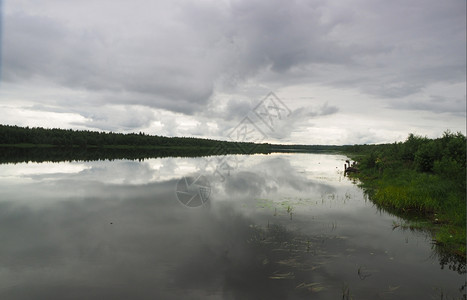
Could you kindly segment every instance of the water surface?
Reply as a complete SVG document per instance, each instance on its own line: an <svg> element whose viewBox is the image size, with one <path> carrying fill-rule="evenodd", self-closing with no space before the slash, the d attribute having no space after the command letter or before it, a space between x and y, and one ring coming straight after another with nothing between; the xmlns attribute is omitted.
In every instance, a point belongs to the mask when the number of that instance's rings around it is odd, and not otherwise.
<svg viewBox="0 0 467 300"><path fill-rule="evenodd" d="M427 299L462 298L465 276L462 271L450 270L433 251L429 234L392 228L398 218L376 208L364 195L362 190L342 174L345 157L337 155L311 154L274 154L266 155L189 158L162 158L139 161L124 160L81 162L0 164L0 299L344 299ZM189 205L183 195L194 196Z"/></svg>

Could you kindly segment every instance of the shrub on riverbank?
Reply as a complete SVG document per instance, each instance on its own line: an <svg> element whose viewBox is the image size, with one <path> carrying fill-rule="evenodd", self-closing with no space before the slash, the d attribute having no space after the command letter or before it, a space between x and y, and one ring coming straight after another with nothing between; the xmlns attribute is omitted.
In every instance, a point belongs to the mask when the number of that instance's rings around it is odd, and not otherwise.
<svg viewBox="0 0 467 300"><path fill-rule="evenodd" d="M442 245L459 255L465 257L466 227L466 137L460 133L452 133L447 130L441 138L431 139L410 134L406 141L392 144L350 146L346 150L353 159L360 160L358 177L369 194L371 200L377 204L405 217L409 216L430 221L430 229L434 229L434 237L435 243Z"/></svg>

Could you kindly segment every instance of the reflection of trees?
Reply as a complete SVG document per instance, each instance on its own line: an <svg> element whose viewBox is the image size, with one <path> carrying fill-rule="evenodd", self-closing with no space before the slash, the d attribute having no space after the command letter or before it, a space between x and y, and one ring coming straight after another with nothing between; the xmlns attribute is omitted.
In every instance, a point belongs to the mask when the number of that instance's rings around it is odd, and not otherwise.
<svg viewBox="0 0 467 300"><path fill-rule="evenodd" d="M21 162L29 160L36 161L86 160L103 159L117 159L124 158L135 159L174 156L192 156L263 153L280 152L324 152L338 150L340 146L273 145L266 143L254 143L246 141L222 141L202 138L184 137L170 137L150 135L141 132L128 134L82 130L47 129L38 127L31 128L6 125L0 125L0 162ZM44 147L48 149L24 149L24 147ZM2 144L15 147L12 149L1 148ZM17 156L27 152L28 157ZM44 152L50 152L47 156ZM23 147L18 150L18 146Z"/></svg>
<svg viewBox="0 0 467 300"><path fill-rule="evenodd" d="M466 263L465 259L461 256L446 250L442 247L437 245L435 245L433 253L438 257L441 268L442 270L446 267L450 270L458 272L460 274L465 274L466 272Z"/></svg>
<svg viewBox="0 0 467 300"><path fill-rule="evenodd" d="M65 148L52 147L42 148L38 147L30 148L4 147L0 147L0 163L42 162L79 161L112 160L120 159L141 160L152 158L167 157L193 157L204 156L212 154L210 149L202 148L165 148L155 149L133 148L122 149L114 148L79 148L75 147ZM263 153L259 148L257 153ZM233 155L236 152L232 151Z"/></svg>

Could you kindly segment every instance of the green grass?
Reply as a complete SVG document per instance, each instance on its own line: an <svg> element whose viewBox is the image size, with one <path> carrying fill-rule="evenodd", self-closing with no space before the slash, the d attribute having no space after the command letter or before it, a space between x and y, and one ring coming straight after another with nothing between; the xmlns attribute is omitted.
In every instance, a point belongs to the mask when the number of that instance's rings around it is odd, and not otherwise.
<svg viewBox="0 0 467 300"><path fill-rule="evenodd" d="M423 230L431 233L435 245L452 254L459 256L465 261L466 255L466 203L465 190L454 180L436 174L420 172L412 169L410 165L393 161L391 166L384 169L369 168L364 165L360 165L360 172L351 176L358 178L369 197L377 206L385 209L394 214L404 218L409 221L402 228L414 230Z"/></svg>

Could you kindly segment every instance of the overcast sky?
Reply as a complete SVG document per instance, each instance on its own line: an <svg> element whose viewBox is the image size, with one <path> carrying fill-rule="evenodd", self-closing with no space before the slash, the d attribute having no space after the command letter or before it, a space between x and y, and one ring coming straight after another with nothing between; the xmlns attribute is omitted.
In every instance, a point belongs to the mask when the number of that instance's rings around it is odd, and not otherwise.
<svg viewBox="0 0 467 300"><path fill-rule="evenodd" d="M194 136L224 139L236 138L231 134L246 124L257 131L257 141L315 144L345 144L390 142L404 140L410 132L431 137L439 136L447 129L466 132L466 0L415 0L393 1L365 0L334 1L314 0L240 0L234 1L212 0L191 1L115 0L4 0L2 10L2 54L0 92L0 124L146 133L173 136Z"/></svg>

